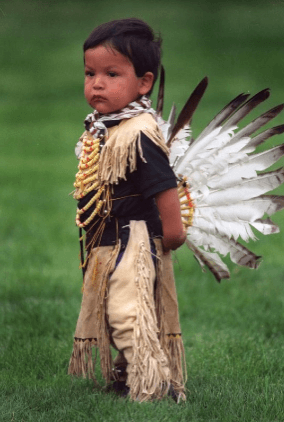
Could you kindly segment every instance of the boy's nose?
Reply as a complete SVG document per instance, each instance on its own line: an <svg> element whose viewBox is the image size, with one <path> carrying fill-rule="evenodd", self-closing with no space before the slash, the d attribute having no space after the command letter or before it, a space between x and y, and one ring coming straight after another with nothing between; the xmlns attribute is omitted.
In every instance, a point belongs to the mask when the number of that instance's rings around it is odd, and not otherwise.
<svg viewBox="0 0 284 422"><path fill-rule="evenodd" d="M93 86L95 89L99 89L103 87L103 81L101 77L96 77L94 80Z"/></svg>

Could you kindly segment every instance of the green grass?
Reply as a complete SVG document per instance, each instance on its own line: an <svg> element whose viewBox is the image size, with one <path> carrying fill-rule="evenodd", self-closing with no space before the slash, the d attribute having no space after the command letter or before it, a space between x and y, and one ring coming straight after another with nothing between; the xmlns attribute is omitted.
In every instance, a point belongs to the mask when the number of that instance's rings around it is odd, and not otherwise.
<svg viewBox="0 0 284 422"><path fill-rule="evenodd" d="M72 339L81 299L81 275L79 269L77 232L74 222L76 204L70 195L76 166L73 147L82 131L83 118L89 110L83 98L82 81L82 43L96 24L115 18L137 16L149 22L164 38L163 62L166 69L166 116L173 100L181 108L193 88L206 74L211 82L192 124L195 135L228 102L239 93L249 90L253 93L268 86L272 87L272 97L259 110L263 112L284 100L283 74L284 58L281 52L284 10L281 2L227 2L149 1L140 2L48 1L5 1L0 6L1 58L0 80L1 164L0 214L1 218L0 345L0 421L6 422L155 421L284 422L283 397L283 337L284 333L283 310L283 253L284 213L273 218L281 227L281 233L267 238L260 236L261 242L250 245L257 254L264 256L264 261L257 272L231 266L232 280L217 284L209 273L203 273L184 247L176 255L176 276L188 369L188 401L178 406L169 398L161 402L140 404L117 398L87 380L72 380L67 375L68 362L72 347ZM281 139L273 138L268 145L280 143ZM278 116L274 125L284 122Z"/></svg>

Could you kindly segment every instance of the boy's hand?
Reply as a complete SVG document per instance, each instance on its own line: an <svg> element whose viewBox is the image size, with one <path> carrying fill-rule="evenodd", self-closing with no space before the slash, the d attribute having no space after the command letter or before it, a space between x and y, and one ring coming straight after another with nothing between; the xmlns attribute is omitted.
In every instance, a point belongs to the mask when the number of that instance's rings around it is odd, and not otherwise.
<svg viewBox="0 0 284 422"><path fill-rule="evenodd" d="M162 241L163 245L164 253L167 254L172 250L174 250L181 246L186 240L186 233L183 226L181 218L180 205L177 191L176 187L168 190L161 192L155 196L157 206L159 211L162 222L163 234L163 239Z"/></svg>

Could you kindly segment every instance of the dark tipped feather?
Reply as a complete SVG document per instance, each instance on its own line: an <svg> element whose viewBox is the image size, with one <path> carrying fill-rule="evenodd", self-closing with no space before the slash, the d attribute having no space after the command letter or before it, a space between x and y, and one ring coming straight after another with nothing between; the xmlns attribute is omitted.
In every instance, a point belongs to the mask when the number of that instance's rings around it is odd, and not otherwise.
<svg viewBox="0 0 284 422"><path fill-rule="evenodd" d="M229 271L227 267L218 256L216 257L216 254L203 251L201 248L196 247L193 243L186 239L186 244L190 250L194 253L194 255L201 267L207 266L214 276L219 283L223 279L229 279L230 275ZM217 258L215 261L214 257Z"/></svg>
<svg viewBox="0 0 284 422"><path fill-rule="evenodd" d="M244 151L248 148L252 151L258 146L260 145L272 136L277 135L284 133L284 125L280 125L273 128L270 128L264 131L252 138L251 141L241 150Z"/></svg>
<svg viewBox="0 0 284 422"><path fill-rule="evenodd" d="M230 117L249 96L249 94L240 94L221 110L214 118L205 128L195 141L197 141L205 137L206 136L216 128L222 125L226 119Z"/></svg>
<svg viewBox="0 0 284 422"><path fill-rule="evenodd" d="M229 119L225 124L223 127L222 131L228 129L229 127L234 126L247 115L257 106L264 101L270 96L270 92L268 88L259 92L251 98L236 111Z"/></svg>
<svg viewBox="0 0 284 422"><path fill-rule="evenodd" d="M257 154L253 154L249 156L248 162L251 164L252 163L256 163L255 168L256 170L261 171L262 171L268 168L277 162L284 154L284 144L282 144L268 150L266 150ZM244 170L245 172L245 168L244 166Z"/></svg>
<svg viewBox="0 0 284 422"><path fill-rule="evenodd" d="M163 66L161 66L160 77L159 89L158 94L156 111L158 116L162 116L163 111L164 97L165 76L165 71Z"/></svg>
<svg viewBox="0 0 284 422"><path fill-rule="evenodd" d="M271 204L269 208L266 211L267 215L271 216L272 215L277 212L283 209L284 207L284 196L282 195L262 195L255 199L258 200L262 200L266 201Z"/></svg>
<svg viewBox="0 0 284 422"><path fill-rule="evenodd" d="M228 242L230 250L229 250L231 261L239 265L248 267L252 269L257 269L261 262L261 256L257 256L251 251L247 248L238 242L237 243L234 239L230 239Z"/></svg>
<svg viewBox="0 0 284 422"><path fill-rule="evenodd" d="M169 148L174 138L177 134L185 125L190 123L193 115L207 87L208 83L208 79L206 76L198 85L190 96L182 110L173 129L167 144Z"/></svg>
<svg viewBox="0 0 284 422"><path fill-rule="evenodd" d="M268 219L258 219L251 223L252 226L261 233L265 235L269 235L281 232L279 226L274 223L270 220L272 219L266 218Z"/></svg>
<svg viewBox="0 0 284 422"><path fill-rule="evenodd" d="M254 120L249 124L238 132L232 139L232 140L228 145L232 144L239 140L240 138L249 136L255 132L264 125L274 118L283 110L284 106L284 104L281 104L271 109Z"/></svg>

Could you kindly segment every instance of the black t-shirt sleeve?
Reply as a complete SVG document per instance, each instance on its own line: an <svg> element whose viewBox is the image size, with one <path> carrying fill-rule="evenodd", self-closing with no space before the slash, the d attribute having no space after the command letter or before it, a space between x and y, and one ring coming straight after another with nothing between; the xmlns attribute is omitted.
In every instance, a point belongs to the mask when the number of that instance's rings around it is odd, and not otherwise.
<svg viewBox="0 0 284 422"><path fill-rule="evenodd" d="M142 160L139 154L137 154L137 170L132 174L134 177L133 181L145 199L155 196L156 194L169 189L177 187L176 177L169 163L167 155L152 141L142 132L141 135L141 145L145 161Z"/></svg>

